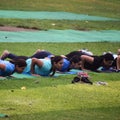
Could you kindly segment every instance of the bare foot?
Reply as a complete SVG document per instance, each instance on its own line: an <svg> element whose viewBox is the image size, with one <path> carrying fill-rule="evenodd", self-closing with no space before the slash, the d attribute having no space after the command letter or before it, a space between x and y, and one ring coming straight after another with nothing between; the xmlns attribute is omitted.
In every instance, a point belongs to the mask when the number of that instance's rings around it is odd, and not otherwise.
<svg viewBox="0 0 120 120"><path fill-rule="evenodd" d="M7 50L5 50L0 57L1 61L2 60L6 59L7 55L8 57L9 51Z"/></svg>

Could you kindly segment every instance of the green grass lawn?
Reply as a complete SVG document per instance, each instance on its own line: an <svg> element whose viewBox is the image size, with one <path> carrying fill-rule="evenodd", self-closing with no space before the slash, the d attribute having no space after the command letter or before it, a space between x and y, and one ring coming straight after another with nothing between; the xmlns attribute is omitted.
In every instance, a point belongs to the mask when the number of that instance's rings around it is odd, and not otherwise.
<svg viewBox="0 0 120 120"><path fill-rule="evenodd" d="M120 74L110 74L112 75L107 74L93 73L90 72L91 79L94 83L94 85L78 84L71 84L71 81L74 76L75 75L61 76L54 78L44 78L42 77L34 79L21 79L6 80L0 81L1 86L0 89L0 94L1 98L0 103L0 110L1 112L9 115L9 120L27 120L25 119L34 120L32 119L39 120L73 120L79 120L77 119L87 120L88 118L91 120L111 120L109 119L115 120L119 120L119 115L120 109L119 111L120 96L119 91L120 81L119 83ZM96 85L97 80L98 81L104 81L108 83L108 85L106 86L100 86ZM26 88L25 90L21 90L22 85L23 86L27 87Z"/></svg>
<svg viewBox="0 0 120 120"><path fill-rule="evenodd" d="M31 56L37 49L41 49L42 51L42 49L47 50L56 55L59 55L64 54L64 55L72 51L85 48L93 52L93 54L97 55L101 55L103 52L110 51L114 53L117 53L117 49L119 49L120 47L120 42L96 42L88 43L90 42L82 43L42 43L38 42L40 43L32 42L34 43L0 43L1 47L0 45L0 54L2 54L2 53L6 48L9 51L18 55L24 55Z"/></svg>
<svg viewBox="0 0 120 120"><path fill-rule="evenodd" d="M0 5L0 9L7 10L16 10L37 11L61 11L70 12L86 14L90 15L94 15L110 17L120 18L120 6L119 8L120 1L118 0L83 0L66 0L62 1L58 0L11 0L9 3L8 0L1 0Z"/></svg>
<svg viewBox="0 0 120 120"><path fill-rule="evenodd" d="M85 31L94 30L120 30L120 21L106 21L108 22L104 21L81 21L73 20L75 21L65 20L34 20L29 19L25 20L21 19L4 19L0 18L1 24L0 22L0 26L11 26L18 27L31 28L41 30L57 29L62 30L68 29L79 30ZM54 22L55 26L52 25Z"/></svg>
<svg viewBox="0 0 120 120"><path fill-rule="evenodd" d="M30 79L14 79L0 80L0 113L8 114L9 118L0 118L0 120L119 120L120 118L120 81L120 73L103 73L87 72L90 76L90 80L94 83L93 85L81 84L71 84L72 79L76 75L69 75L54 77L41 77ZM92 15L116 18L120 18L120 6L119 8L120 0L66 0L62 1L58 0L5 0L0 0L0 10L13 10L44 11L61 11ZM36 43L0 43L0 55L6 49L18 55L26 55L30 56L38 49L44 49L49 51L56 55L65 54L71 51L76 50L83 48L86 48L93 52L96 55L101 55L105 51L111 51L116 53L118 48L120 48L120 42L117 43L113 42L107 42L99 43L95 42L95 43ZM32 27L44 30L49 29L64 29L87 30L120 30L120 21L114 22L108 22L101 21L103 22L89 21L86 25L85 21L70 21L62 20L58 21L54 20L32 20L10 19L4 19L0 18L0 25L19 26L27 27L32 29ZM109 84L106 86L100 86L95 83L98 81L104 81ZM50 26L51 23L56 23L58 26ZM24 90L20 90L24 86L27 88Z"/></svg>
<svg viewBox="0 0 120 120"><path fill-rule="evenodd" d="M81 14L85 14L94 16L98 16L107 17L116 18L120 19L120 6L119 8L120 1L118 0L66 0L62 1L58 0L12 0L9 2L6 0L1 0L0 3L0 9L3 10L13 10L32 11L54 11L71 12ZM112 22L114 21L107 21L109 22L103 21L90 21L86 23L85 21L79 21L61 20L43 20L29 19L25 20L21 19L4 19L0 18L0 26L8 25L11 26L18 26L28 28L36 28L41 30L52 29L65 29L84 30L120 30L120 21ZM51 26L52 22L53 23L57 24L55 26Z"/></svg>
<svg viewBox="0 0 120 120"><path fill-rule="evenodd" d="M88 72L90 76L90 80L94 83L93 85L81 84L71 84L72 79L76 75L69 75L54 77L53 78L45 77L47 78L41 77L30 79L16 79L0 80L0 97L1 95L0 104L0 113L4 113L9 115L9 120L27 120L25 119L34 120L76 120L80 119L85 120L89 119L92 120L119 120L120 104L119 106L120 100L119 88L120 84L120 73L100 73ZM71 43L56 43L0 43L1 47L0 46L0 51L6 49L19 55L30 55L38 48L42 49L46 49L57 55L67 53L73 50L76 50L82 48L87 48L94 52L92 53L99 55L103 53L101 52L112 50L110 51L116 52L120 45L120 43ZM99 86L95 83L98 81L104 81L109 84L106 86ZM24 86L27 88L24 90L20 90Z"/></svg>

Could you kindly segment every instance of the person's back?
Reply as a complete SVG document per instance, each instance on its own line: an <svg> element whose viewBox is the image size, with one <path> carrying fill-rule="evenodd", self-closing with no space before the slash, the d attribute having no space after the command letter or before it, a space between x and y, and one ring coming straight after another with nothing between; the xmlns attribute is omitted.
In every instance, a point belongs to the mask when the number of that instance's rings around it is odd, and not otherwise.
<svg viewBox="0 0 120 120"><path fill-rule="evenodd" d="M65 55L68 59L70 59L74 56L79 56L79 57L84 54L80 51L73 51Z"/></svg>
<svg viewBox="0 0 120 120"><path fill-rule="evenodd" d="M39 59L43 62L43 66L41 67L40 67L36 65L35 66L35 72L36 74L40 74L42 76L49 76L50 72L51 74L52 63L51 65L51 60L49 59Z"/></svg>
<svg viewBox="0 0 120 120"><path fill-rule="evenodd" d="M36 66L35 64L34 73L42 76L47 76L51 73L50 72L52 66L51 61L50 59L38 59L43 62L43 64L40 68L37 64ZM27 65L23 72L23 73L27 73L30 74L31 73L31 69L32 59L31 58L26 60Z"/></svg>
<svg viewBox="0 0 120 120"><path fill-rule="evenodd" d="M81 55L85 55L92 56L93 54L88 52L84 50L79 50L81 51L73 51L65 55L68 59L70 59L74 56L76 56L80 57Z"/></svg>
<svg viewBox="0 0 120 120"><path fill-rule="evenodd" d="M43 51L38 52L28 58L35 58L42 59L51 55L54 55L48 51L43 50Z"/></svg>
<svg viewBox="0 0 120 120"><path fill-rule="evenodd" d="M102 64L103 58L99 56L92 56L94 60L94 61L90 63L91 62L85 61L84 64L84 68L88 70L95 71L101 66L102 66Z"/></svg>

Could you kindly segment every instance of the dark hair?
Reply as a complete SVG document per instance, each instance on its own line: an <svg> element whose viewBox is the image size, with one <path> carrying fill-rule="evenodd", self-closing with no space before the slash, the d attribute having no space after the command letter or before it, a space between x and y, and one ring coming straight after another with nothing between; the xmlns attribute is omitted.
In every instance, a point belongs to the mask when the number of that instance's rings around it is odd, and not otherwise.
<svg viewBox="0 0 120 120"><path fill-rule="evenodd" d="M71 52L66 55L65 56L69 59L70 59L74 56L76 56L76 55L80 57L83 53L80 51L73 51Z"/></svg>
<svg viewBox="0 0 120 120"><path fill-rule="evenodd" d="M30 57L24 56L18 56L14 59L22 59L26 60Z"/></svg>
<svg viewBox="0 0 120 120"><path fill-rule="evenodd" d="M56 70L56 67L55 69L53 65L55 61L55 63L57 63L63 59L63 57L59 56L53 56L55 57L51 57L52 68L51 69L52 74L49 76L53 76L55 74Z"/></svg>
<svg viewBox="0 0 120 120"><path fill-rule="evenodd" d="M103 55L103 59L107 60L105 61L111 61L109 60L113 61L114 59L113 55L111 53L107 53Z"/></svg>
<svg viewBox="0 0 120 120"><path fill-rule="evenodd" d="M26 61L23 59L14 59L9 61L15 65L15 66L18 65L18 67L23 67L27 66Z"/></svg>
<svg viewBox="0 0 120 120"><path fill-rule="evenodd" d="M70 59L69 60L71 64L73 61L73 63L77 63L81 61L81 60L80 56L74 55L76 56L74 56Z"/></svg>

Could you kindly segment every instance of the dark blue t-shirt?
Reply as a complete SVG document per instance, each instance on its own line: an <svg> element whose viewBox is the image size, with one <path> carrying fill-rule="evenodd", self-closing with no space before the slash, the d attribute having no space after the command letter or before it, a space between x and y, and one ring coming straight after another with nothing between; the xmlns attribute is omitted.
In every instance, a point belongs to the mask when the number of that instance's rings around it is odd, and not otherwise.
<svg viewBox="0 0 120 120"><path fill-rule="evenodd" d="M69 70L70 65L70 61L68 61L65 57L63 60L63 65L61 70L59 71L64 72L65 72Z"/></svg>

